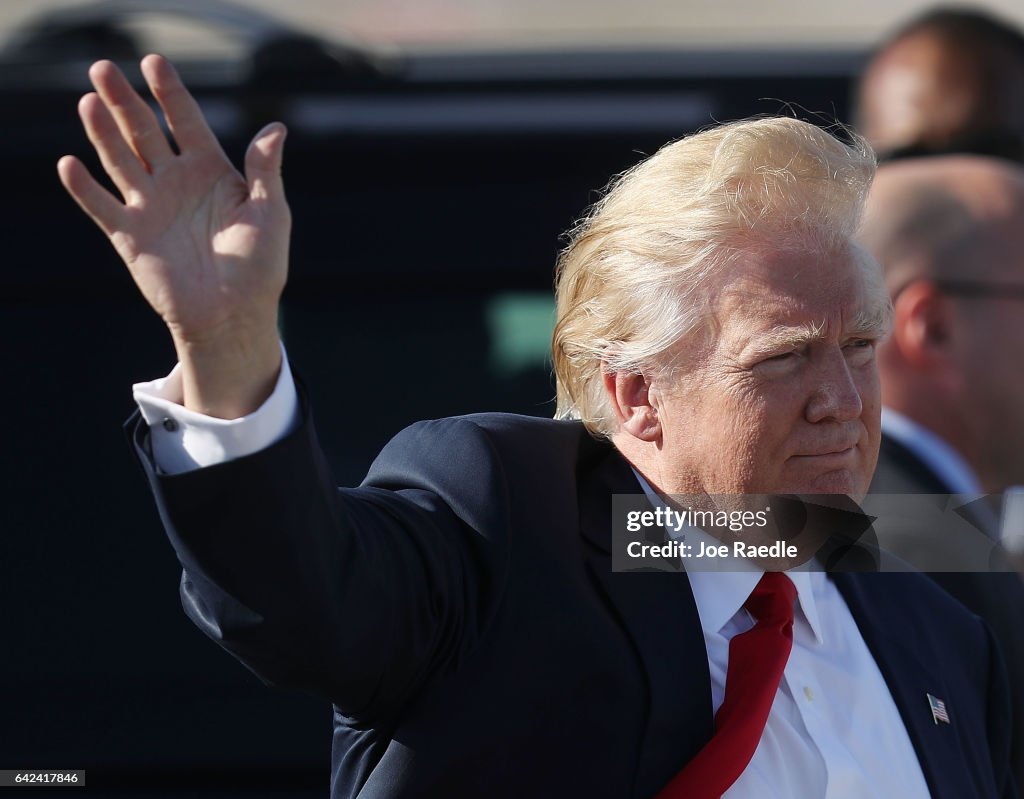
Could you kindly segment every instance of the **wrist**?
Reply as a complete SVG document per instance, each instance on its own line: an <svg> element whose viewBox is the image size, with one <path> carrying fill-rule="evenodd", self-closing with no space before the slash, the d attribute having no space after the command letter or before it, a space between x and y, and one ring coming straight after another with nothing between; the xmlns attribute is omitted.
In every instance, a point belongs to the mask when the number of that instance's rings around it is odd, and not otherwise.
<svg viewBox="0 0 1024 799"><path fill-rule="evenodd" d="M173 336L182 375L182 404L189 409L215 418L234 419L251 414L260 407L273 391L281 368L281 352L275 319L271 323L223 328L214 336L193 337Z"/></svg>

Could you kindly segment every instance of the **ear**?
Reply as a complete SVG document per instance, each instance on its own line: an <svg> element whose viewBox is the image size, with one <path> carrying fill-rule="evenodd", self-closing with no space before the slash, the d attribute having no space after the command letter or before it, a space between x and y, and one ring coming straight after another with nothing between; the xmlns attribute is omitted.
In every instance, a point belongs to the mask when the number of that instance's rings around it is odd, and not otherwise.
<svg viewBox="0 0 1024 799"><path fill-rule="evenodd" d="M609 371L606 364L602 364L602 375L604 386L619 424L619 429L645 442L652 442L660 440L662 431L658 411L658 396L647 377L641 374Z"/></svg>
<svg viewBox="0 0 1024 799"><path fill-rule="evenodd" d="M919 368L933 368L948 361L952 353L954 322L951 303L931 281L922 279L912 282L903 289L894 300L894 314L891 341L905 362Z"/></svg>

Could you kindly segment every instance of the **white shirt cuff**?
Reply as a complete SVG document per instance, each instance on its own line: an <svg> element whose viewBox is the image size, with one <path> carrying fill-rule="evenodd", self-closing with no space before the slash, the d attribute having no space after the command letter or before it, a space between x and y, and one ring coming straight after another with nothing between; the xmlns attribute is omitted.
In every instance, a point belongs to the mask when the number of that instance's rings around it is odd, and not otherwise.
<svg viewBox="0 0 1024 799"><path fill-rule="evenodd" d="M159 473L178 474L240 458L262 450L289 434L298 424L298 403L295 386L286 354L282 344L282 365L273 393L257 410L246 416L231 420L219 419L186 409L181 403L183 394L180 365L176 365L167 377L133 385L133 395L143 418L150 428L153 457Z"/></svg>

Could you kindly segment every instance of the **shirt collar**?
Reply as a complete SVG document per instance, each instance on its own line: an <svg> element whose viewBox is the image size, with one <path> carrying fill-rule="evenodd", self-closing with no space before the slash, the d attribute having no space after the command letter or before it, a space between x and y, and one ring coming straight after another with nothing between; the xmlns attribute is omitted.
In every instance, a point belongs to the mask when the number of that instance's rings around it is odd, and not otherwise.
<svg viewBox="0 0 1024 799"><path fill-rule="evenodd" d="M705 632L718 633L741 609L765 571L748 559L729 556L716 561L714 570L704 568L687 572L702 628ZM821 623L814 594L823 590L824 573L809 561L799 567L786 571L797 591L797 607L802 614L817 644L823 643ZM684 536L697 552L701 541L710 544L719 542L700 528L687 527L675 537ZM636 476L648 499L656 509L667 505L642 475L634 469Z"/></svg>

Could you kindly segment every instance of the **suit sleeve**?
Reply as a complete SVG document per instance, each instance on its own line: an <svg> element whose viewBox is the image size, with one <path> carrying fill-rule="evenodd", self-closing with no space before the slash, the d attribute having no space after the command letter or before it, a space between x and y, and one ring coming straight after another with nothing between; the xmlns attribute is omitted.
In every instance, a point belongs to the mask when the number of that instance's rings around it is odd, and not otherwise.
<svg viewBox="0 0 1024 799"><path fill-rule="evenodd" d="M381 452L362 488L338 490L318 445L310 410L303 404L300 424L292 433L265 450L237 460L178 475L158 475L149 452L148 427L136 417L130 432L171 542L182 565L181 596L187 615L209 636L269 684L302 689L325 695L344 713L357 721L393 717L424 684L451 672L475 645L499 602L507 557L507 491L497 458L484 431L471 422L456 419L418 424L400 434Z"/></svg>

